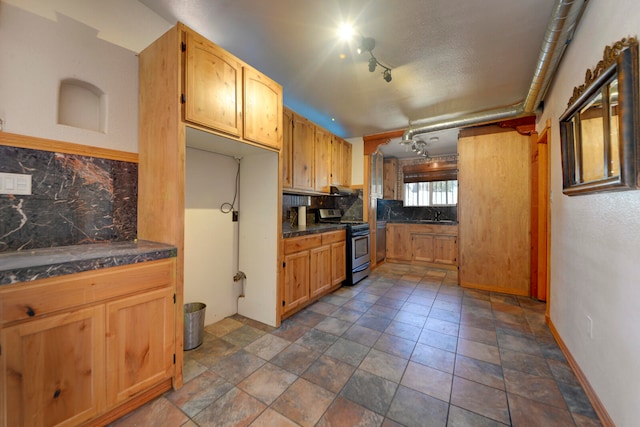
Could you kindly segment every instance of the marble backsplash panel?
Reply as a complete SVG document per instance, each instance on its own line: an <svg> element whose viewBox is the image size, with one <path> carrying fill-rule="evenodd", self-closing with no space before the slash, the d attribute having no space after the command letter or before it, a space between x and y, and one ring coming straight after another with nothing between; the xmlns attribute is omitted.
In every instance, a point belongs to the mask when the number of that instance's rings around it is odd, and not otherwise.
<svg viewBox="0 0 640 427"><path fill-rule="evenodd" d="M138 164L134 163L61 153L5 146L0 146L0 172L32 174L32 195L0 195L0 252L112 241L125 241L135 239L137 232L137 198Z"/></svg>

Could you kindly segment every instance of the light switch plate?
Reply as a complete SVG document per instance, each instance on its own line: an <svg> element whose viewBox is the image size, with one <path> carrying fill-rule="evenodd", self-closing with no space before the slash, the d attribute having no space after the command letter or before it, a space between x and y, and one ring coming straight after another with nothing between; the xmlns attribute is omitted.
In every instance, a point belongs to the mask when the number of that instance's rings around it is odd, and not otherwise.
<svg viewBox="0 0 640 427"><path fill-rule="evenodd" d="M0 194L21 195L32 195L32 176L27 174L0 173Z"/></svg>

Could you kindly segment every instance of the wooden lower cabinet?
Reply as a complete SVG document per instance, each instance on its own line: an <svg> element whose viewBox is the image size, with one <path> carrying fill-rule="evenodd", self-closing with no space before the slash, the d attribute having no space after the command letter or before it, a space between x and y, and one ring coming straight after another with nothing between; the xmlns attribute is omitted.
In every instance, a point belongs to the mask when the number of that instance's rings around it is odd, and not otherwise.
<svg viewBox="0 0 640 427"><path fill-rule="evenodd" d="M175 286L175 259L167 259L38 280L27 283L2 286L0 292L0 412L0 426L72 426L88 424L107 424L111 413L123 414L135 407L142 394L147 401L149 391L170 380L175 372L174 357L176 346L175 329L176 307L174 302Z"/></svg>
<svg viewBox="0 0 640 427"><path fill-rule="evenodd" d="M453 225L402 223L387 223L386 241L386 258L388 262L411 263L430 265L451 269L457 268L458 262L457 226Z"/></svg>
<svg viewBox="0 0 640 427"><path fill-rule="evenodd" d="M287 317L335 289L346 279L346 230L335 231L284 239L283 288L283 316Z"/></svg>
<svg viewBox="0 0 640 427"><path fill-rule="evenodd" d="M1 374L3 419L2 426L43 426L47 425L66 426L78 425L98 415L105 409L104 388L105 381L104 377L105 369L104 335L105 325L104 306L100 305L19 324L2 330L0 337L2 345L2 370Z"/></svg>
<svg viewBox="0 0 640 427"><path fill-rule="evenodd" d="M107 304L106 347L107 360L112 364L112 369L107 371L107 402L110 406L124 402L136 394L173 375L174 333L173 327L174 317L173 288L166 288L126 298Z"/></svg>

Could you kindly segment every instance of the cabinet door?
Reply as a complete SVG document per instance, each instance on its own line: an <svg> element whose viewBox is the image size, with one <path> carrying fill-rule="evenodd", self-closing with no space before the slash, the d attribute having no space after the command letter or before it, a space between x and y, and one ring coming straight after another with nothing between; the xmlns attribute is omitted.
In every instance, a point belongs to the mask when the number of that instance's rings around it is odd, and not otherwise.
<svg viewBox="0 0 640 427"><path fill-rule="evenodd" d="M412 242L413 260L418 261L430 262L434 262L434 236L427 234L413 234L412 237Z"/></svg>
<svg viewBox="0 0 640 427"><path fill-rule="evenodd" d="M8 426L40 426L49 425L64 426L79 425L100 413L104 408L105 361L104 343L105 325L104 305L93 307L26 322L3 330L0 336L2 347L0 381L0 386L3 391L0 412L4 414L0 424Z"/></svg>
<svg viewBox="0 0 640 427"><path fill-rule="evenodd" d="M293 112L290 110L285 108L283 111L283 139L281 152L282 172L282 184L283 188L291 188L293 185L293 120Z"/></svg>
<svg viewBox="0 0 640 427"><path fill-rule="evenodd" d="M277 83L251 67L244 67L243 74L244 100L244 138L280 150L282 142L282 87Z"/></svg>
<svg viewBox="0 0 640 427"><path fill-rule="evenodd" d="M434 236L434 261L437 263L448 264L453 265L457 265L457 237L453 236Z"/></svg>
<svg viewBox="0 0 640 427"><path fill-rule="evenodd" d="M184 112L185 120L200 125L205 126L238 137L242 137L242 65L237 59L206 39L192 32L186 32L185 82L185 94L186 98Z"/></svg>
<svg viewBox="0 0 640 427"><path fill-rule="evenodd" d="M342 140L333 136L331 144L331 185L344 185L344 181L342 177L343 173L342 168L343 168L342 157Z"/></svg>
<svg viewBox="0 0 640 427"><path fill-rule="evenodd" d="M304 190L314 190L314 133L315 125L303 117L296 114L294 116L293 141L293 188Z"/></svg>
<svg viewBox="0 0 640 427"><path fill-rule="evenodd" d="M328 290L332 286L331 267L331 247L327 245L310 250L310 296L313 298Z"/></svg>
<svg viewBox="0 0 640 427"><path fill-rule="evenodd" d="M412 246L409 225L401 224L387 224L386 232L387 254L386 252L387 259L402 261L412 261Z"/></svg>
<svg viewBox="0 0 640 427"><path fill-rule="evenodd" d="M346 278L346 241L341 242L333 243L331 246L331 279L332 287L341 284Z"/></svg>
<svg viewBox="0 0 640 427"><path fill-rule="evenodd" d="M289 311L309 300L309 251L304 251L285 255L284 260L285 264L284 271L284 291L283 312Z"/></svg>
<svg viewBox="0 0 640 427"><path fill-rule="evenodd" d="M342 143L342 182L344 186L351 186L352 164L352 147L351 143L343 140Z"/></svg>
<svg viewBox="0 0 640 427"><path fill-rule="evenodd" d="M397 159L393 158L388 159L384 159L383 172L383 198L388 199L395 200L397 191Z"/></svg>
<svg viewBox="0 0 640 427"><path fill-rule="evenodd" d="M107 403L111 406L123 401L135 394L172 376L174 370L173 357L175 353L173 336L175 327L175 318L174 289L170 287L122 299L107 304L107 356L111 367L107 374Z"/></svg>
<svg viewBox="0 0 640 427"><path fill-rule="evenodd" d="M329 186L334 184L331 177L332 173L331 167L332 163L331 157L332 153L332 135L323 129L316 127L315 132L315 191L329 192Z"/></svg>

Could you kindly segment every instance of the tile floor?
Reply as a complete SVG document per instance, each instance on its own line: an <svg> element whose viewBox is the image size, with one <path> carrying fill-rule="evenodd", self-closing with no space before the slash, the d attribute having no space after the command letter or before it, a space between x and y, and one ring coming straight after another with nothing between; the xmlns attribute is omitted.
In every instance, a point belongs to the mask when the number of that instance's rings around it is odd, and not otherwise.
<svg viewBox="0 0 640 427"><path fill-rule="evenodd" d="M455 272L395 264L384 264L356 286L341 288L286 320L276 329L239 316L224 319L205 328L204 341L200 347L185 353L184 385L180 390L171 391L115 422L114 426L501 426L596 426L601 425L592 407L544 322L544 305L527 298L463 289L457 286Z"/></svg>

